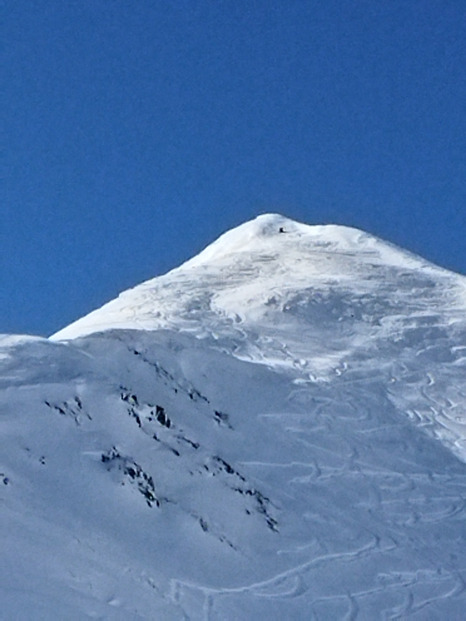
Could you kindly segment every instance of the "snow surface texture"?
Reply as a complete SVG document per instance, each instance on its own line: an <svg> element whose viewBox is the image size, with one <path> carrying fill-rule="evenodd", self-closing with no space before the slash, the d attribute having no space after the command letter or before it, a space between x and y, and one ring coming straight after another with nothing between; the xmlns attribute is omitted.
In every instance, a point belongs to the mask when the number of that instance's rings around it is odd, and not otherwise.
<svg viewBox="0 0 466 621"><path fill-rule="evenodd" d="M276 215L266 215L232 230L178 269L135 288L49 338L6 336L0 339L0 521L2 535L0 597L0 619L207 619L212 621L262 619L416 619L463 620L466 605L466 279L354 229L337 226L305 226Z"/></svg>

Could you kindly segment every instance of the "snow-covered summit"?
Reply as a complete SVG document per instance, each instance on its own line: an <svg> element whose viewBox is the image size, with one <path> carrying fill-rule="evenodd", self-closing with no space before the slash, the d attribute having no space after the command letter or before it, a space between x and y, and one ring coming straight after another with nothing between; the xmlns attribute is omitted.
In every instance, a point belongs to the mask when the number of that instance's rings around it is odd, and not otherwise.
<svg viewBox="0 0 466 621"><path fill-rule="evenodd" d="M328 296L339 292L340 297L351 290L351 296L377 292L384 295L380 286L393 287L399 279L400 289L417 274L417 283L428 280L433 273L440 280L450 279L452 288L450 299L464 296L465 285L444 271L409 253L357 229L334 225L311 226L299 223L276 214L265 214L224 234L197 256L163 276L152 279L124 292L116 299L53 335L54 340L73 339L87 334L113 329L146 329L175 328L202 336L224 334L232 335L232 326L250 327L260 321L262 326L289 323L290 312L298 310L302 316L303 306L312 306L318 294ZM238 337L243 332L233 329Z"/></svg>
<svg viewBox="0 0 466 621"><path fill-rule="evenodd" d="M340 252L369 253L380 256L383 260L397 262L408 260L408 253L394 247L369 234L357 229L341 225L309 225L297 222L278 214L263 214L225 233L198 255L184 264L183 267L192 267L208 264L214 261L231 260L233 256L242 253L249 253L253 256L260 252L271 252L278 260L286 261L287 255L292 251L296 244L304 254L324 248L328 251Z"/></svg>
<svg viewBox="0 0 466 621"><path fill-rule="evenodd" d="M223 260L237 253L254 253L266 250L286 254L287 249L291 248L292 244L298 240L309 245L320 245L325 244L329 247L344 249L355 249L363 237L369 237L357 229L341 226L332 225L312 226L296 222L278 214L263 214L253 220L246 222L223 234L196 257L185 263L183 267L192 267L209 263L218 260Z"/></svg>

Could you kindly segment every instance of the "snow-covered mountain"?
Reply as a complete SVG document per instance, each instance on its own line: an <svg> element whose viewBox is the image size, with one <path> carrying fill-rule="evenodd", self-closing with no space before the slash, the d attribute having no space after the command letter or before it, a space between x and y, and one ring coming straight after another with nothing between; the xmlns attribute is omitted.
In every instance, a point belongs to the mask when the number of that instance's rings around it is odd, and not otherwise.
<svg viewBox="0 0 466 621"><path fill-rule="evenodd" d="M47 339L8 335L0 339L0 435L1 619L207 619L212 620L287 619L463 619L466 606L466 280L358 230L337 226L306 226L276 215L264 215L223 235L199 255L168 274L143 283Z"/></svg>

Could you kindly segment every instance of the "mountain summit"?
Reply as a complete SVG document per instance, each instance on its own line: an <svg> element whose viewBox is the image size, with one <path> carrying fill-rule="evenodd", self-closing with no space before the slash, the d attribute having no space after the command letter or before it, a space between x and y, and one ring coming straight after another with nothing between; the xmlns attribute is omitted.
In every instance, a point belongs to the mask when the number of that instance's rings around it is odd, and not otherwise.
<svg viewBox="0 0 466 621"><path fill-rule="evenodd" d="M299 295L310 300L317 290L327 291L346 288L354 293L375 292L377 281L384 281L388 275L392 281L399 275L419 271L427 274L435 270L440 277L441 270L416 257L359 230L336 225L308 226L274 214L266 214L227 232L197 256L165 275L148 281L121 294L119 298L55 334L52 339L67 339L114 328L154 330L169 327L202 333L214 329L219 323L225 328L231 321L251 323L258 319L262 322L277 321L280 314L270 312L273 307L286 311L290 299Z"/></svg>
<svg viewBox="0 0 466 621"><path fill-rule="evenodd" d="M0 455L2 558L0 593L2 614L9 619L250 619L461 619L466 607L466 279L358 230L340 226L309 226L269 213L233 229L177 269L139 285L47 339L6 335L0 339Z"/></svg>

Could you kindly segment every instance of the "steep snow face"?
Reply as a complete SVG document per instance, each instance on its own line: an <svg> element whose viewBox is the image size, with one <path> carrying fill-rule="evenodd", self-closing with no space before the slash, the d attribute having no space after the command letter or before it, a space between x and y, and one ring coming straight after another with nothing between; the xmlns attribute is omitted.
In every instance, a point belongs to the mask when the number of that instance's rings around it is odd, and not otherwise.
<svg viewBox="0 0 466 621"><path fill-rule="evenodd" d="M320 619L463 619L466 602L466 280L359 231L339 226L308 226L268 214L225 234L202 253L171 273L140 285L48 339L9 335L0 338L0 552L0 615L6 619L203 619L211 621L264 618L272 621Z"/></svg>
<svg viewBox="0 0 466 621"><path fill-rule="evenodd" d="M43 339L12 339L4 345L0 389L0 526L1 534L0 597L4 619L144 619L273 620L413 618L426 619L461 619L466 605L466 466L439 442L428 437L420 427L423 408L446 418L465 411L464 375L450 373L451 386L446 386L439 366L426 352L406 377L403 358L390 367L376 359L351 361L326 381L308 382L282 368L239 360L195 337L170 331L111 331L57 344ZM407 411L405 393L417 402ZM450 400L452 385L456 390L456 401ZM391 398L398 390L399 406Z"/></svg>

